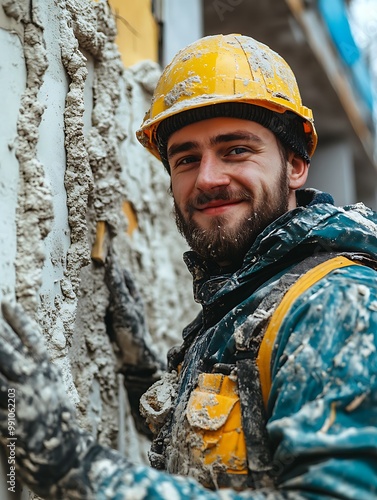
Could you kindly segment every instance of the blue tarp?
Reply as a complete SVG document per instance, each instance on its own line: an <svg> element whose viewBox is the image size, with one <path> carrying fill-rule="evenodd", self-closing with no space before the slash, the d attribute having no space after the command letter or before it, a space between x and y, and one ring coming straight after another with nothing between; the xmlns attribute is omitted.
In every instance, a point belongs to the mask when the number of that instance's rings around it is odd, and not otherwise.
<svg viewBox="0 0 377 500"><path fill-rule="evenodd" d="M335 45L344 64L349 68L355 84L365 103L371 112L373 111L374 101L370 74L360 51L353 37L348 18L344 0L318 0L318 8L326 24L331 37Z"/></svg>

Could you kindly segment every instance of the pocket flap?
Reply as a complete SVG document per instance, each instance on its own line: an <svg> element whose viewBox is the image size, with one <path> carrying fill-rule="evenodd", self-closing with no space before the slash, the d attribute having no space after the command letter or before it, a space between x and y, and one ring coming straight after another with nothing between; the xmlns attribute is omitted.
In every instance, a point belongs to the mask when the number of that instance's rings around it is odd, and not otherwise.
<svg viewBox="0 0 377 500"><path fill-rule="evenodd" d="M233 398L212 393L194 390L191 395L187 407L187 418L191 426L206 430L210 430L214 431L220 429L226 422L238 398Z"/></svg>

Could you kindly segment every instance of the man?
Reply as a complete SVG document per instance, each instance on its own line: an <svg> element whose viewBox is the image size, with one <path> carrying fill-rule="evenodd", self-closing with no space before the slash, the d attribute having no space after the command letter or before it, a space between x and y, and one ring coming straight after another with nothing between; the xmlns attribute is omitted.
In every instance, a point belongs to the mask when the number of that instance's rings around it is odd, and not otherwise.
<svg viewBox="0 0 377 500"><path fill-rule="evenodd" d="M183 345L169 353L168 372L141 397L141 410L154 434L150 457L153 468L131 465L114 451L96 444L77 424L53 366L49 364L39 335L17 306L4 304L0 353L1 432L5 443L8 430L6 413L9 389L15 388L17 395L17 462L22 479L39 494L47 498L212 499L375 499L377 494L377 308L376 263L377 237L376 214L362 205L336 208L329 195L312 190L302 190L317 140L311 112L302 105L296 82L287 64L273 51L252 39L238 35L207 37L182 50L165 70L156 89L151 108L138 134L140 141L163 162L170 173L177 225L193 249L184 258L193 275L195 299L203 306L200 315L183 331ZM123 355L128 388L145 378L151 381L160 368L146 341L139 300L128 274L122 275L113 256L107 264L107 278L112 300L112 328ZM133 343L133 356L126 350Z"/></svg>

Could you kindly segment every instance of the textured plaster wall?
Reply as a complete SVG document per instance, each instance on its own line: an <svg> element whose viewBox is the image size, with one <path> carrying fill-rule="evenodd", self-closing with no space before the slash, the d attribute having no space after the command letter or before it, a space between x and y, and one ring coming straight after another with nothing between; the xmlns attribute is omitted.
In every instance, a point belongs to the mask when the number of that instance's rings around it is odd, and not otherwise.
<svg viewBox="0 0 377 500"><path fill-rule="evenodd" d="M186 246L176 231L170 212L169 180L161 165L136 142L135 131L142 119L160 71L156 64L146 61L128 69L123 68L115 42L115 22L106 0L46 0L20 1L0 0L0 49L1 53L0 78L3 118L0 122L0 295L14 293L30 315L38 320L46 340L52 360L61 367L67 392L76 405L81 423L95 434L101 442L120 449L137 461L144 461L147 444L134 430L121 377L117 372L117 354L107 335L104 320L108 299L103 266L90 260L98 220L107 222L113 245L124 266L132 272L145 301L149 326L156 346L163 353L179 340L182 327L194 317L195 309L191 295L191 279L180 258ZM121 207L124 201L130 202L138 224L137 230L127 232L128 222Z"/></svg>

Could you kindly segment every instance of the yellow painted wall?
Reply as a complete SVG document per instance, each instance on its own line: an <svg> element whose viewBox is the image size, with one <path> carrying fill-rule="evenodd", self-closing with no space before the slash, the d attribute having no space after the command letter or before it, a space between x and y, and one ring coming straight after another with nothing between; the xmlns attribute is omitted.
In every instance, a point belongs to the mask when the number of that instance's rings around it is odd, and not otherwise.
<svg viewBox="0 0 377 500"><path fill-rule="evenodd" d="M151 5L151 0L109 0L109 4L113 10L116 17L118 35L116 40L125 66L129 66L143 59L149 59L158 62L158 26L152 14Z"/></svg>

